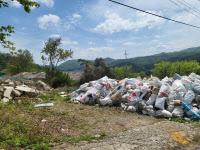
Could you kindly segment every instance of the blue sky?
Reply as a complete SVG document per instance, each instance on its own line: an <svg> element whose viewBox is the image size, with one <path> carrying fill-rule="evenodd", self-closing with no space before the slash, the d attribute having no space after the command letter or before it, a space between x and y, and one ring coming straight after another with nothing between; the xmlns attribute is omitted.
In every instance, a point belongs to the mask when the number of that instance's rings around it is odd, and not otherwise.
<svg viewBox="0 0 200 150"><path fill-rule="evenodd" d="M72 49L74 52L73 59L83 58L84 59L94 59L97 57L110 57L116 59L124 59L124 50L127 50L128 57L146 56L163 52L167 52L176 51L191 47L200 46L200 29L197 29L168 21L150 15L117 5L106 0L34 0L41 4L41 8L33 8L30 14L24 11L22 6L16 2L12 3L9 8L1 8L0 17L0 25L11 25L15 27L15 33L9 39L14 42L17 49L26 49L30 50L34 57L36 63L42 64L40 53L44 46L44 42L48 40L49 37L60 37L63 39L63 43L62 47L66 49ZM180 4L178 0L172 0L177 3L178 3L183 7L179 7L175 5L168 0L117 0L117 1L158 14L177 20L195 25L200 26L200 13L192 12L199 16L199 18L185 10L185 6ZM186 1L194 7L200 8L200 2L197 0ZM2 52L8 52L7 49L0 48Z"/></svg>

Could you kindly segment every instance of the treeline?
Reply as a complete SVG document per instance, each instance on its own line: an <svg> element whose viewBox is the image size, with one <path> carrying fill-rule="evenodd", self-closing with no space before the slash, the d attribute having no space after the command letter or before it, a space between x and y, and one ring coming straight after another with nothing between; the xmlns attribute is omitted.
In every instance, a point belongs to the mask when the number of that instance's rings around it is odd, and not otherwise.
<svg viewBox="0 0 200 150"><path fill-rule="evenodd" d="M44 71L44 67L34 63L32 54L27 50L26 49L24 50L20 49L15 53L11 54L7 53L0 53L0 75L4 75L6 74L13 75L17 74L21 72L29 72L40 71Z"/></svg>
<svg viewBox="0 0 200 150"><path fill-rule="evenodd" d="M173 63L165 61L159 62L161 63L154 64L154 69L153 69L150 71L154 74L153 75L161 79L165 77L165 76L172 77L173 77L175 73L177 73L182 76L187 75L188 75L193 72L193 73L200 74L200 67L199 62L195 61L197 60L193 60L191 61L178 61Z"/></svg>

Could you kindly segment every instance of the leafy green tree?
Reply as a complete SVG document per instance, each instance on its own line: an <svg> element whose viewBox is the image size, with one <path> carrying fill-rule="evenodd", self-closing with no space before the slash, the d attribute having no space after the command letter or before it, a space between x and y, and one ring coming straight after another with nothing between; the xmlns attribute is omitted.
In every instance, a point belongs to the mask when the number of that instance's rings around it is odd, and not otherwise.
<svg viewBox="0 0 200 150"><path fill-rule="evenodd" d="M116 79L120 80L126 78L126 66L122 66L120 67L116 67L112 69L112 73L113 72ZM131 71L132 73L132 67L131 66L127 66L127 70L129 78L131 75L132 77Z"/></svg>
<svg viewBox="0 0 200 150"><path fill-rule="evenodd" d="M21 72L30 72L33 68L34 60L33 62L33 57L29 51L27 50L20 50L22 49L18 50L17 54L13 55L7 66L6 73L9 74L14 75Z"/></svg>
<svg viewBox="0 0 200 150"><path fill-rule="evenodd" d="M58 48L58 46L62 45L62 39L60 38L49 38L47 42L45 42L45 46L41 53L45 54L45 57L43 54L42 57L41 57L43 61L49 63L50 68L54 71L57 67L58 63L67 59L68 58L72 58L73 51L69 50L61 49L63 48Z"/></svg>
<svg viewBox="0 0 200 150"><path fill-rule="evenodd" d="M154 74L153 75L161 79L165 77L166 76L170 76L170 71L171 63L169 62L164 61L160 62L156 64L154 64L155 68L150 71Z"/></svg>
<svg viewBox="0 0 200 150"><path fill-rule="evenodd" d="M1 26L0 29L0 45L1 43L2 47L12 49L10 50L15 50L15 47L13 47L14 43L10 41L6 40L6 37L11 36L12 33L14 33L14 27L13 27L9 25L7 26ZM39 6L40 8L40 4L30 0L16 0L17 1L22 5L24 6L24 10L28 13L32 12L31 11L31 7L35 7L34 6L38 8ZM5 7L9 7L10 3L12 3L14 0L0 0L0 8Z"/></svg>
<svg viewBox="0 0 200 150"><path fill-rule="evenodd" d="M195 60L193 61L183 61L179 62L179 61L172 63L172 65L170 69L170 75L172 76L176 73L177 73L183 76L184 75L188 75L193 72L194 73L198 73L198 72L200 69L199 63Z"/></svg>
<svg viewBox="0 0 200 150"><path fill-rule="evenodd" d="M87 61L83 59L79 59L79 62L83 62L80 64L84 65L84 73L82 78L80 82L83 83L90 81L96 80L104 76L107 76L111 78L113 77L113 75L109 66L108 66L103 58L96 58L94 62L94 63Z"/></svg>

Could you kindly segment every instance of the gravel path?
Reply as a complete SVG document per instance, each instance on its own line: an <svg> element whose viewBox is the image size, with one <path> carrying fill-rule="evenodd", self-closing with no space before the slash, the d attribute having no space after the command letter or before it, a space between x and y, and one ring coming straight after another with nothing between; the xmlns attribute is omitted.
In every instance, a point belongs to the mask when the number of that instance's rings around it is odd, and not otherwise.
<svg viewBox="0 0 200 150"><path fill-rule="evenodd" d="M102 140L98 141L93 141L92 143L82 142L72 146L65 144L62 145L55 149L63 149L70 150L68 149L77 150L133 150L131 149L138 150L165 150L167 149L171 150L176 149L198 149L200 148L193 144L192 139L196 133L195 129L193 128L191 124L187 123L182 123L166 121L162 121L151 125L143 126L139 126L135 128L125 132L116 135L110 136L107 137Z"/></svg>

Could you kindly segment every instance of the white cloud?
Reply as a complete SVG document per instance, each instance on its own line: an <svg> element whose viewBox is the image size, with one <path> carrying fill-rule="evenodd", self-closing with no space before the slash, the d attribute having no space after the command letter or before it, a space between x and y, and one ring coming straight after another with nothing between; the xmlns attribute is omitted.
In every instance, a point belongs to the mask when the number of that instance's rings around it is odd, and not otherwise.
<svg viewBox="0 0 200 150"><path fill-rule="evenodd" d="M115 50L111 47L92 47L87 49L89 51L111 51Z"/></svg>
<svg viewBox="0 0 200 150"><path fill-rule="evenodd" d="M54 5L54 0L33 0L39 3L43 3L44 4L48 7L53 7Z"/></svg>
<svg viewBox="0 0 200 150"><path fill-rule="evenodd" d="M89 45L95 45L97 43L93 42L88 42Z"/></svg>
<svg viewBox="0 0 200 150"><path fill-rule="evenodd" d="M72 15L69 19L72 24L74 24L78 22L79 22L82 17L82 16L76 13Z"/></svg>
<svg viewBox="0 0 200 150"><path fill-rule="evenodd" d="M127 42L125 43L124 44L124 45L129 46L131 46L135 44L134 42Z"/></svg>
<svg viewBox="0 0 200 150"><path fill-rule="evenodd" d="M53 34L49 36L51 37L49 38L58 38L62 36L57 34Z"/></svg>
<svg viewBox="0 0 200 150"><path fill-rule="evenodd" d="M156 25L164 23L164 20L163 20L159 18L142 13L139 12L135 14L137 19L133 20L134 19L128 19L122 18L119 14L115 13L111 13L107 12L107 13L105 16L106 20L102 23L101 23L94 28L94 31L108 33L113 34L111 33L119 32L124 30L125 31L135 30L137 29L146 27L151 28ZM157 13L160 14L161 14L161 12ZM150 11L153 12L155 11Z"/></svg>
<svg viewBox="0 0 200 150"><path fill-rule="evenodd" d="M76 13L71 16L74 18L81 18L82 16L78 14L76 14Z"/></svg>
<svg viewBox="0 0 200 150"><path fill-rule="evenodd" d="M75 45L80 44L76 41L64 40L62 42L63 45Z"/></svg>
<svg viewBox="0 0 200 150"><path fill-rule="evenodd" d="M48 15L43 15L43 16L38 18L38 21L40 29L44 30L49 29L55 28L59 26L61 22L61 21L60 17L59 17L55 15L50 14Z"/></svg>

